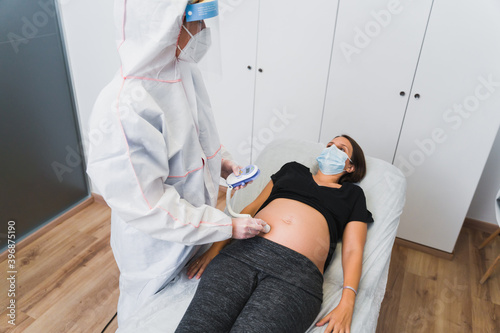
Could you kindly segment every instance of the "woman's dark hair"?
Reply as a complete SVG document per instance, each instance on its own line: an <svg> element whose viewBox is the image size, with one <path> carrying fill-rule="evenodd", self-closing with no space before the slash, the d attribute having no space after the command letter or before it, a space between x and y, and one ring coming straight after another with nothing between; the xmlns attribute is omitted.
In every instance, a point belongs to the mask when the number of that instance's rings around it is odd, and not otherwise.
<svg viewBox="0 0 500 333"><path fill-rule="evenodd" d="M353 173L345 173L339 180L340 184L347 182L356 183L361 181L365 177L366 173L366 163L364 154L362 149L357 142L348 135L343 134L339 136L346 138L351 144L353 148L351 159L353 165L355 169Z"/></svg>

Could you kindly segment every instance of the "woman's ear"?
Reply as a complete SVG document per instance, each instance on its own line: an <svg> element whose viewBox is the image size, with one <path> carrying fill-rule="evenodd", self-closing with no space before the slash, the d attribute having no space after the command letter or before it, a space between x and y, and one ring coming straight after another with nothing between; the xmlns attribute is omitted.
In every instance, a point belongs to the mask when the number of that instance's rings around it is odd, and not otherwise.
<svg viewBox="0 0 500 333"><path fill-rule="evenodd" d="M346 170L348 173L352 173L356 170L355 169L354 165L350 164L347 168Z"/></svg>

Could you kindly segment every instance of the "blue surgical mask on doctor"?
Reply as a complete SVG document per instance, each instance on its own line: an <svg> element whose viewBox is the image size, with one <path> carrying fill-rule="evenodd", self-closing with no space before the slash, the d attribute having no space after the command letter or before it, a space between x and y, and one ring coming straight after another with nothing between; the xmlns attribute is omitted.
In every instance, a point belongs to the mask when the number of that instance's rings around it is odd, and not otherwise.
<svg viewBox="0 0 500 333"><path fill-rule="evenodd" d="M337 148L334 144L331 147L325 148L317 159L321 172L326 175L333 175L343 173L344 169L347 158L352 162L346 153Z"/></svg>

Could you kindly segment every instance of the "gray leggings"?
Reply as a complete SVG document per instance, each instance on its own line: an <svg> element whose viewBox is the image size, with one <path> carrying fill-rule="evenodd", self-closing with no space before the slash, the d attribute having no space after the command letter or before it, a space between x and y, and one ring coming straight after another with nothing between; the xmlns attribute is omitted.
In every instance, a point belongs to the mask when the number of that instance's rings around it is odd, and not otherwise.
<svg viewBox="0 0 500 333"><path fill-rule="evenodd" d="M283 332L292 332L303 333L310 327L319 312L322 301L322 288L323 276L315 265L306 257L290 249L261 237L256 237L242 241L234 241L228 246L209 264L200 281L195 295L177 329L176 333L191 332L215 333L234 332L276 333Z"/></svg>

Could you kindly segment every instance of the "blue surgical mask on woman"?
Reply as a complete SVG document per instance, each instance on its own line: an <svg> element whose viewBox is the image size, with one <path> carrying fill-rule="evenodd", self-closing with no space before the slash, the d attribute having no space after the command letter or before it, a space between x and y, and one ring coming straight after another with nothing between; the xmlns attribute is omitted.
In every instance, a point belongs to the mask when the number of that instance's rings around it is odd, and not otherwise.
<svg viewBox="0 0 500 333"><path fill-rule="evenodd" d="M319 168L323 174L328 175L333 175L342 173L344 170L346 160L348 159L350 160L347 154L339 149L334 145L330 146L332 147L325 148L317 159L319 166Z"/></svg>

